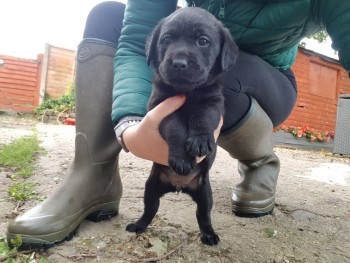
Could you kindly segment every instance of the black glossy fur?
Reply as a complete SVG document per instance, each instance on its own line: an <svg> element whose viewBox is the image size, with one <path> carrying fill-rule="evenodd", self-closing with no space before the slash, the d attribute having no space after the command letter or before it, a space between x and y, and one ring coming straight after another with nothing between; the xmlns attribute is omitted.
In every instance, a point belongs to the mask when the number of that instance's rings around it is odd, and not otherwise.
<svg viewBox="0 0 350 263"><path fill-rule="evenodd" d="M163 120L160 126L160 133L169 145L169 167L154 163L151 173L146 183L144 198L144 213L138 221L127 226L129 232L143 233L154 217L159 207L159 201L161 196L168 192L182 191L190 195L197 204L197 219L201 234L201 242L210 245L216 245L220 241L219 237L214 231L211 224L212 194L209 178L209 171L214 161L217 147L213 135L224 112L224 101L220 79L221 74L234 65L239 50L232 39L228 30L208 12L202 9L192 7L180 9L160 22L153 31L146 48L148 63L152 65L155 71L153 82L153 91L149 103L149 111L167 98L176 95L183 94L187 97L185 104L178 110ZM196 164L196 156L206 156L202 163Z"/></svg>

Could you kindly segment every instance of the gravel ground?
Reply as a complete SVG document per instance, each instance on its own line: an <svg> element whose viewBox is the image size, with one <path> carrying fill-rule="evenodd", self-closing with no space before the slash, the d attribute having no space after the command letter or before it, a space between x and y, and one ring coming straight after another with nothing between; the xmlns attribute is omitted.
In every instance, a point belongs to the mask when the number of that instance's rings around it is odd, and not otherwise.
<svg viewBox="0 0 350 263"><path fill-rule="evenodd" d="M73 239L48 250L40 252L49 262L218 262L267 262L271 263L304 262L350 262L350 171L349 158L342 158L321 152L303 151L276 147L275 151L281 160L281 170L276 198L277 205L272 215L259 218L242 218L234 216L231 211L230 198L232 189L239 180L236 161L231 159L227 153L220 149L215 163L211 171L211 178L214 200L212 215L213 226L222 240L218 246L210 247L201 244L195 214L195 203L185 194L169 194L162 198L159 212L146 232L138 236L125 231L125 226L139 217L142 213L143 205L142 199L144 186L151 166L150 162L138 159L131 154L122 153L120 157L120 170L124 188L119 216L99 223L84 221ZM36 190L40 196L47 197L66 176L74 151L74 126L43 124L29 119L16 116L0 115L0 146L22 136L30 135L34 126L40 136L41 146L47 151L38 158L35 173L29 180L37 183ZM24 203L18 203L8 198L7 191L13 182L8 178L10 170L0 166L0 235L4 235L8 223L16 215L15 211L22 213L40 201L28 201Z"/></svg>

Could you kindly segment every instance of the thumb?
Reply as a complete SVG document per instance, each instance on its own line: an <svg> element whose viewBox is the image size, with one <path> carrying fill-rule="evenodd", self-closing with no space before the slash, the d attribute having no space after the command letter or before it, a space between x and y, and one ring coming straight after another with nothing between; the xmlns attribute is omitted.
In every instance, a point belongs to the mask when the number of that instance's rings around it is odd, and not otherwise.
<svg viewBox="0 0 350 263"><path fill-rule="evenodd" d="M148 112L147 116L151 118L152 119L154 124L158 125L163 119L181 107L184 103L186 99L185 95L179 95L168 98L156 106L155 108Z"/></svg>

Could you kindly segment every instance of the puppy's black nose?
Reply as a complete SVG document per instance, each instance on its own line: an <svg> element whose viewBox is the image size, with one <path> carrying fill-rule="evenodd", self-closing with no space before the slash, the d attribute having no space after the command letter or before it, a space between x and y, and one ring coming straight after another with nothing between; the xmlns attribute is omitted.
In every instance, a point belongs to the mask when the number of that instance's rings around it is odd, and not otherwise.
<svg viewBox="0 0 350 263"><path fill-rule="evenodd" d="M173 63L173 68L177 70L184 70L188 68L188 63L186 59L174 59L172 65Z"/></svg>

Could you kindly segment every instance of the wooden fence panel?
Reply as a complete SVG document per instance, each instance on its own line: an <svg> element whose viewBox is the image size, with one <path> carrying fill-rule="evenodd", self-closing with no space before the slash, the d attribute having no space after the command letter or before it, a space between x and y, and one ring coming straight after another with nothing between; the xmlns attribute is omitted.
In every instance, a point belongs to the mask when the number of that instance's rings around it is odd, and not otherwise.
<svg viewBox="0 0 350 263"><path fill-rule="evenodd" d="M45 60L43 68L43 78L41 90L45 92L42 96L44 95L45 99L50 98L57 98L65 94L69 85L71 85L75 77L75 52L76 51L57 47L47 44L45 54Z"/></svg>
<svg viewBox="0 0 350 263"><path fill-rule="evenodd" d="M41 67L43 56L38 54L37 60L26 59L0 55L0 59L4 60L4 65L0 69L0 109L9 110L13 110L23 112L31 112L38 106L39 100L39 96L41 72Z"/></svg>

